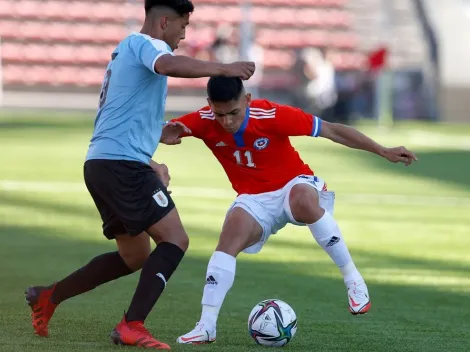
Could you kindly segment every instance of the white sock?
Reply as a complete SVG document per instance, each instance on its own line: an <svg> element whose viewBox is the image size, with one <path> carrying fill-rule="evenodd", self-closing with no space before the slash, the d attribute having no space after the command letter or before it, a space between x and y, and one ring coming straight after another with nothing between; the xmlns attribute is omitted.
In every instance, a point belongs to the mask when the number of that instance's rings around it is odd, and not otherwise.
<svg viewBox="0 0 470 352"><path fill-rule="evenodd" d="M345 242L342 236L339 228L335 220L329 212L325 211L324 215L316 222L308 226L317 242L328 254L333 261L339 268L343 276L345 283L357 281L363 281L362 277L356 267L352 259Z"/></svg>
<svg viewBox="0 0 470 352"><path fill-rule="evenodd" d="M215 251L210 259L207 270L206 279L202 300L202 312L200 322L209 328L215 329L219 312L226 295L232 286L234 281L236 268L236 258L223 252Z"/></svg>

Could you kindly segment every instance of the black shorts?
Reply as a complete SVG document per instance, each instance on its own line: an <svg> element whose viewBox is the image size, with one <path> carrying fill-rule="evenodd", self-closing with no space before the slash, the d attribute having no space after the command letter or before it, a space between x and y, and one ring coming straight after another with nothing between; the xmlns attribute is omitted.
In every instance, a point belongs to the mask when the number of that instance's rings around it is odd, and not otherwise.
<svg viewBox="0 0 470 352"><path fill-rule="evenodd" d="M102 218L104 235L109 239L114 239L116 235L128 233L132 236L138 235L166 216L175 206L166 188L149 165L135 161L95 159L86 161L84 165L84 177L86 185Z"/></svg>

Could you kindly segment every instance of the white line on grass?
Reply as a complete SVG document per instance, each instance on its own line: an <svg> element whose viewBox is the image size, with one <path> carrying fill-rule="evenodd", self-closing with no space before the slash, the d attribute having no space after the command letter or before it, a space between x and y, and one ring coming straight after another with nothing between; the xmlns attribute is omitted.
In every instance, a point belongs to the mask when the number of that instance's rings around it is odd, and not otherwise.
<svg viewBox="0 0 470 352"><path fill-rule="evenodd" d="M337 200L341 202L355 204L377 204L400 205L427 206L470 206L470 197L433 196L397 194L362 194L342 193L337 195ZM15 192L59 193L80 193L88 191L83 183L75 182L65 182L61 181L57 182L33 181L0 180L0 190ZM214 188L188 187L170 187L174 195L178 197L186 197L208 199L233 199L236 194L232 191Z"/></svg>

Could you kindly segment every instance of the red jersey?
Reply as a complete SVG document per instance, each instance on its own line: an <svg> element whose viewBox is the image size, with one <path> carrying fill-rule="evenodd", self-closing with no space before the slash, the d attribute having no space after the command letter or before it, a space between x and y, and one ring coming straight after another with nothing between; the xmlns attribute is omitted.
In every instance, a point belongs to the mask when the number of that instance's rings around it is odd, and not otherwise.
<svg viewBox="0 0 470 352"><path fill-rule="evenodd" d="M179 121L191 130L193 136L202 140L212 152L224 169L235 191L239 194L255 194L273 191L280 189L296 176L303 175L313 175L313 171L301 159L298 153L291 144L288 136L319 136L321 129L321 120L317 117L290 106L276 104L266 100L253 100L247 110L245 118L239 130L233 134L227 133L215 119L214 115L209 107L205 107L198 111L183 116L172 121Z"/></svg>

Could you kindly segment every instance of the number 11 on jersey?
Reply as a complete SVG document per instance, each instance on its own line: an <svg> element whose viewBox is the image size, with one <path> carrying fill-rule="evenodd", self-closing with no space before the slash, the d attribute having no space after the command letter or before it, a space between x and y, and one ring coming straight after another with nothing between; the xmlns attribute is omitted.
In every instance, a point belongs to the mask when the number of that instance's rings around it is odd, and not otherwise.
<svg viewBox="0 0 470 352"><path fill-rule="evenodd" d="M245 151L244 155L246 159L246 166L254 168L256 166L253 161L252 154L250 151ZM233 155L234 155L238 165L245 165L243 161L242 160L241 153L238 149L237 151L235 151Z"/></svg>

